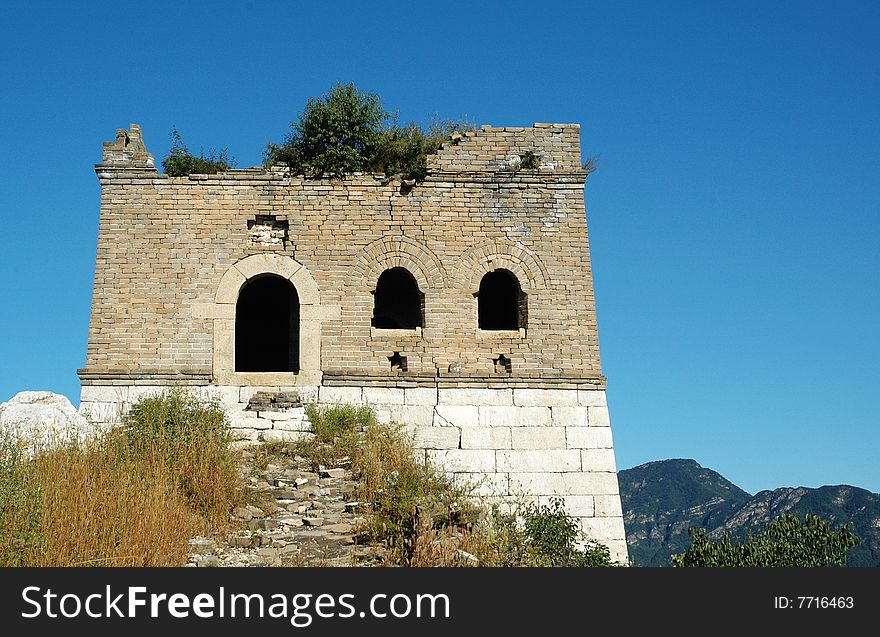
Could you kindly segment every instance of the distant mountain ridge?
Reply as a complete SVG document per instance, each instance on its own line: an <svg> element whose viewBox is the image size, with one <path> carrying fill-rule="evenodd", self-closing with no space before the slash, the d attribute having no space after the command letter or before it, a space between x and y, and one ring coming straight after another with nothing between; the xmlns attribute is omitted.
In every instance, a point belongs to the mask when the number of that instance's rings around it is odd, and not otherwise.
<svg viewBox="0 0 880 637"><path fill-rule="evenodd" d="M735 536L754 531L784 513L789 512L801 516L808 512L821 516L836 528L848 523L863 542L848 553L848 566L880 566L880 494L848 485L824 486L819 488L787 487L764 491L751 495L717 473L689 459L672 459L647 463L618 473L627 540L631 560L638 566L672 566L671 555L685 551L691 545L687 529L695 527L705 528L710 538L718 539L727 531Z"/></svg>

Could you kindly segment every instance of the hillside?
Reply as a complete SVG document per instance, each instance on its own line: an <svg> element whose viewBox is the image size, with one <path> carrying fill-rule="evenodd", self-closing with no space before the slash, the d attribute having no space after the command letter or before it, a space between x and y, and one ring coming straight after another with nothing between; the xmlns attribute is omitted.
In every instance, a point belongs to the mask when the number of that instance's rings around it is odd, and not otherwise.
<svg viewBox="0 0 880 637"><path fill-rule="evenodd" d="M674 459L652 462L619 472L620 490L630 556L637 566L671 566L671 554L685 551L690 545L688 528L704 527L712 538L718 538L727 530L736 535L755 530L765 523L786 512L802 515L808 512L820 515L836 528L849 522L863 543L850 552L848 562L852 566L880 566L880 495L848 485L824 486L819 488L787 487L750 495L716 472L701 466L694 460Z"/></svg>

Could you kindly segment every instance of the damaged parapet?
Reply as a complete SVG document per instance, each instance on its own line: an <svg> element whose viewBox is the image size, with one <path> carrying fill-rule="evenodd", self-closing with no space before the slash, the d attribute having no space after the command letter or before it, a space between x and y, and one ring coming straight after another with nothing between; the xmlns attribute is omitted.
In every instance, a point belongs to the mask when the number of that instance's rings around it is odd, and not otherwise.
<svg viewBox="0 0 880 637"><path fill-rule="evenodd" d="M140 126L132 123L129 130L117 129L114 142L103 142L102 166L110 166L155 169L155 159L146 149L142 136Z"/></svg>

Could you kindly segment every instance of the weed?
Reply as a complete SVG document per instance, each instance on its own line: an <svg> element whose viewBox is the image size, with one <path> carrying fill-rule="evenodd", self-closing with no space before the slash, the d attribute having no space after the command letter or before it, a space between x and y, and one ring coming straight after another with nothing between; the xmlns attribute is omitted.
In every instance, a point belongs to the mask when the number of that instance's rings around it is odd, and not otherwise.
<svg viewBox="0 0 880 637"><path fill-rule="evenodd" d="M235 159L230 157L226 149L218 150L212 149L206 154L194 155L189 151L176 127L172 127L170 135L172 142L170 153L162 162L163 169L167 175L174 177L183 176L191 174L212 174L226 171L236 165Z"/></svg>
<svg viewBox="0 0 880 637"><path fill-rule="evenodd" d="M10 435L0 435L0 566L25 566L31 562L33 553L37 550L42 541L40 526L42 503L39 487L30 480L28 460L21 445Z"/></svg>

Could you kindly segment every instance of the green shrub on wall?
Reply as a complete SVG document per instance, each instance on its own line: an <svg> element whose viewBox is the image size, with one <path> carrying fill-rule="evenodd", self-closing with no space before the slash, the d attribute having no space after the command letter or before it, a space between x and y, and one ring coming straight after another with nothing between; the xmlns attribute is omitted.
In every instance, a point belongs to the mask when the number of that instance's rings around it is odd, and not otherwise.
<svg viewBox="0 0 880 637"><path fill-rule="evenodd" d="M226 149L220 150L210 149L207 154L194 155L189 151L176 127L172 127L170 135L172 142L170 153L162 162L163 169L166 174L173 177L183 176L191 174L212 174L226 171L235 166L235 159L229 156Z"/></svg>
<svg viewBox="0 0 880 637"><path fill-rule="evenodd" d="M340 175L356 172L371 172L402 176L406 179L423 180L427 172L427 155L435 153L444 142L448 142L452 133L473 130L473 124L448 120L436 120L425 129L413 124L399 125L393 112L386 111L377 95L360 91L353 83L338 83L320 98L309 98L305 109L291 125L291 131L282 144L269 144L265 151L266 165L287 165L296 173L309 176Z"/></svg>

